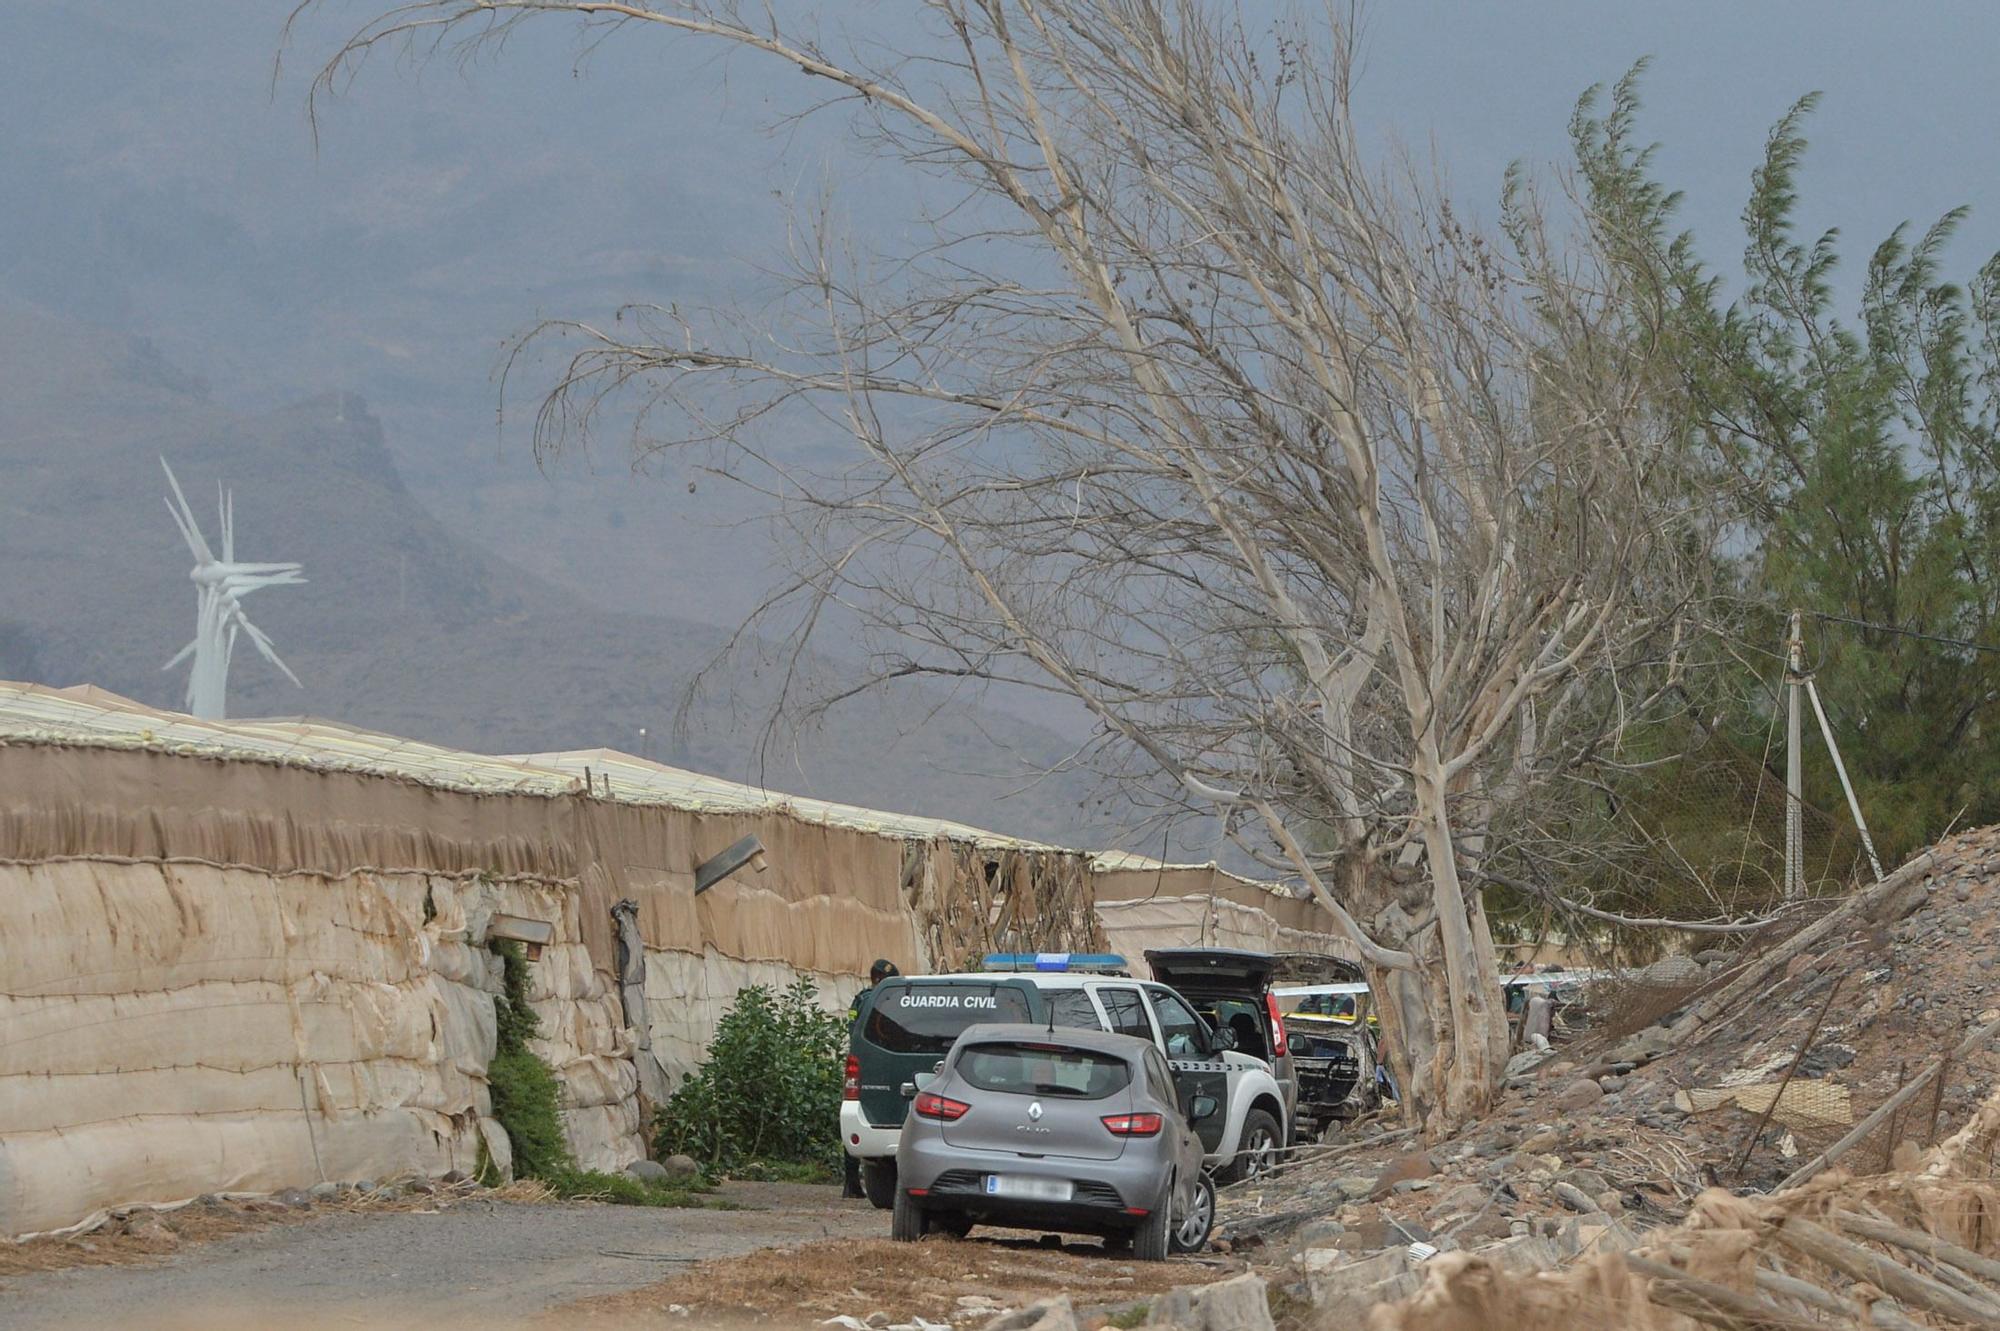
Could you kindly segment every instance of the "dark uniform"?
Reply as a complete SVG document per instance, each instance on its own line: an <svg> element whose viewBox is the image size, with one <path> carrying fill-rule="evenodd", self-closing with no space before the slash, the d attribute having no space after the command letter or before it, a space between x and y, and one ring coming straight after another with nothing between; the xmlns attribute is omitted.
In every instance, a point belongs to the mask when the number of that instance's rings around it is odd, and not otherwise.
<svg viewBox="0 0 2000 1331"><path fill-rule="evenodd" d="M858 991L850 1002L847 1016L850 1026L849 1053L853 1048L852 1028L857 1021L864 1002L874 987L886 978L899 974L894 964L882 958L871 966L869 985ZM846 1151L843 1145L843 1198L858 1198L865 1195L860 1179L860 1161Z"/></svg>

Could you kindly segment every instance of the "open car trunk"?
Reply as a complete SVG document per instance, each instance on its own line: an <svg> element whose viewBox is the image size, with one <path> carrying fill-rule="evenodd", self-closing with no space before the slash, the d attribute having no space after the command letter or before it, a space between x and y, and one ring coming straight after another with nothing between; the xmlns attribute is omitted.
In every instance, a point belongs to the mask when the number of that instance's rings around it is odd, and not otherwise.
<svg viewBox="0 0 2000 1331"><path fill-rule="evenodd" d="M1206 993L1254 996L1260 1000L1270 983L1277 961L1271 954L1219 948L1150 949L1143 954L1156 980L1185 994Z"/></svg>

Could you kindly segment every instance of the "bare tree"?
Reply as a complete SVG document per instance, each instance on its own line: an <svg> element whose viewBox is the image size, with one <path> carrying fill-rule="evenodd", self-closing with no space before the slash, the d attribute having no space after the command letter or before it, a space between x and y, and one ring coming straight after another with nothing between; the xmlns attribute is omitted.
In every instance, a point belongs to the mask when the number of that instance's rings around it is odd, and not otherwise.
<svg viewBox="0 0 2000 1331"><path fill-rule="evenodd" d="M1482 879L1503 819L1671 693L1708 529L1687 496L1678 438L1648 416L1644 333L1623 322L1582 227L1550 227L1526 186L1511 192L1501 239L1480 233L1415 168L1372 164L1349 113L1352 22L1333 11L1254 33L1208 0L925 0L927 45L887 64L826 50L807 28L721 0L416 0L362 30L320 76L324 89L385 43L462 52L544 12L734 44L829 82L884 157L962 189L921 252L884 263L841 253L825 225L801 228L789 313L772 327L658 307L625 310L616 325L545 325L528 346L571 338L536 423L539 450L574 442L610 406L638 412L641 449L720 443L733 473L778 495L796 535L800 635L836 600L881 632L880 677L946 675L1048 688L1086 704L1107 740L1146 757L1255 856L1308 888L1366 961L1407 1105L1436 1133L1488 1107L1508 1047ZM771 458L767 431L811 411L852 444L846 465L809 476ZM668 407L689 427L657 433Z"/></svg>

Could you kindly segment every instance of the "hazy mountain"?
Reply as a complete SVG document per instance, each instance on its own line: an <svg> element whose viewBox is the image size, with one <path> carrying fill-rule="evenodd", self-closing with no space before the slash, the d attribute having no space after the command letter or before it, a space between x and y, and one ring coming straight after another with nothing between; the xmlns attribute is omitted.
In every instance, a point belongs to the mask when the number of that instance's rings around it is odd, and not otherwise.
<svg viewBox="0 0 2000 1331"><path fill-rule="evenodd" d="M256 592L245 605L306 685L297 689L247 649L237 654L231 705L236 715L315 715L491 753L609 745L780 789L974 821L1021 834L1077 844L1110 838L1112 821L1094 802L1088 776L1062 773L1008 797L1034 770L1060 763L1076 742L1014 719L914 689L846 704L796 745L761 743L777 673L748 662L678 736L673 723L683 687L722 645L723 630L694 621L607 611L545 581L524 565L458 538L415 501L398 474L379 423L357 395L330 393L258 415L230 412L148 345L16 303L0 302L0 566L8 571L0 613L0 676L63 684L89 681L154 704L178 707L186 675L159 667L193 632L195 593L185 574L191 560L162 503L167 487L157 459L168 457L213 541L217 482L235 491L238 558L303 562L309 584ZM839 674L839 661L818 661L815 669ZM690 576L664 565L652 577Z"/></svg>

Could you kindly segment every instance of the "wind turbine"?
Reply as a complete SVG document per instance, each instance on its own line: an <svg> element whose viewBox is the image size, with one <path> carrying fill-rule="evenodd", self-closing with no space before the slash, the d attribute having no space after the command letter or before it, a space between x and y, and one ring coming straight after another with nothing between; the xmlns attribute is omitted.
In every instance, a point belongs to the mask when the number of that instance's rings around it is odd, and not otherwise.
<svg viewBox="0 0 2000 1331"><path fill-rule="evenodd" d="M195 638L161 668L169 671L193 655L186 697L187 710L198 718L221 719L225 716L228 672L239 634L247 637L260 653L298 687L301 682L277 655L269 637L247 619L239 598L261 587L304 583L300 563L237 563L233 554L233 494L218 486L222 555L218 560L205 539L170 466L160 458L173 494L166 506L197 561L189 576L198 588L198 620Z"/></svg>

